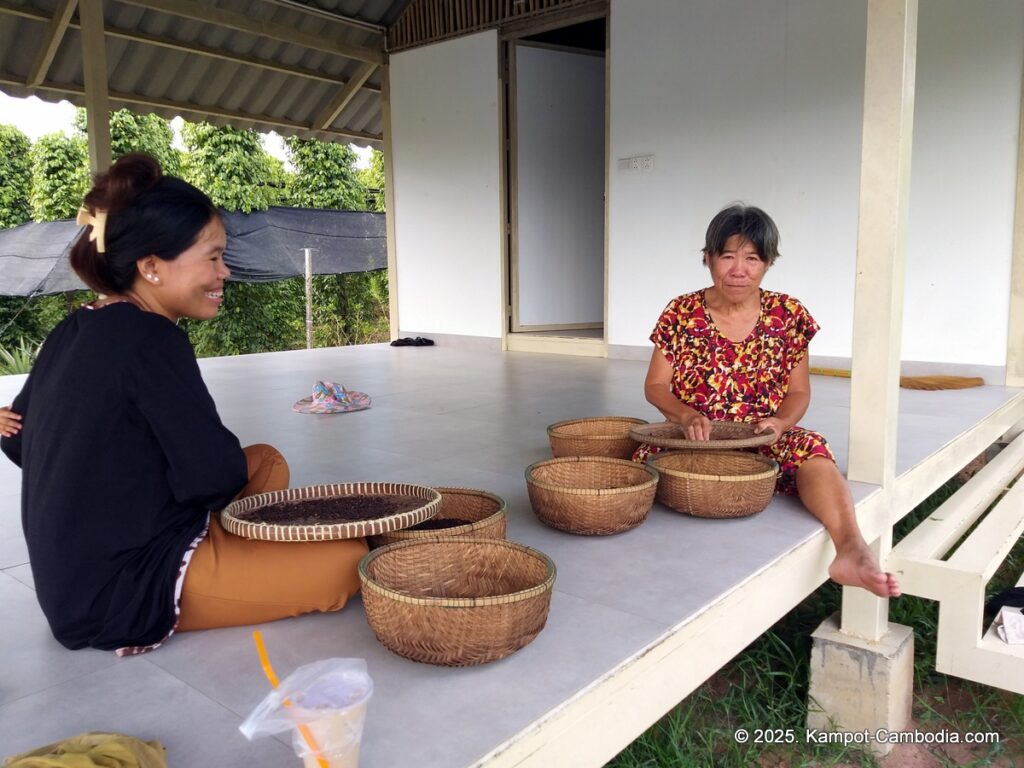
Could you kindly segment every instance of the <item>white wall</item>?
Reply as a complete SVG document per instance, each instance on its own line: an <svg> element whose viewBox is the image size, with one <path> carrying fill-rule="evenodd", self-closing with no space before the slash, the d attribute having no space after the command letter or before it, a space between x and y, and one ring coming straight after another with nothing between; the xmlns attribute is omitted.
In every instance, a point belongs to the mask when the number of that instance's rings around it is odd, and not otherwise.
<svg viewBox="0 0 1024 768"><path fill-rule="evenodd" d="M1005 364L1019 108L1024 57L1024 4L1018 0L988 0L966 3L961 0L922 0L919 15L919 42L902 359L974 362L1001 366Z"/></svg>
<svg viewBox="0 0 1024 768"><path fill-rule="evenodd" d="M501 337L501 234L498 76L498 42L496 32L490 31L393 55L390 60L391 108L399 312L399 328L410 331L490 337Z"/></svg>
<svg viewBox="0 0 1024 768"><path fill-rule="evenodd" d="M523 46L516 46L516 91L518 238L518 319L521 326L593 323L604 322L604 249L605 61L603 57Z"/></svg>
<svg viewBox="0 0 1024 768"><path fill-rule="evenodd" d="M643 346L660 310L673 296L708 284L699 254L707 221L724 205L738 198L766 209L780 226L782 257L766 278L765 286L801 297L824 328L812 347L817 356L850 356L851 347L866 14L866 2L845 0L612 0L610 96L609 344ZM1003 365L1018 115L1024 54L1024 5L1017 0L921 0L918 71L903 359ZM656 170L645 175L618 171L616 158L654 153Z"/></svg>

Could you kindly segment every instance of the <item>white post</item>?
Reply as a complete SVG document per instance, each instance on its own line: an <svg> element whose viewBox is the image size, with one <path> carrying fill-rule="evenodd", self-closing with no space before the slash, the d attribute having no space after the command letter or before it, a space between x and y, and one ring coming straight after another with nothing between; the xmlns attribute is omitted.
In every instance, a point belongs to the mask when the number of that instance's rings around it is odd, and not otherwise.
<svg viewBox="0 0 1024 768"><path fill-rule="evenodd" d="M81 29L82 60L86 102L87 137L91 169L93 173L105 172L111 163L111 144L109 124L110 115L106 65L103 7L102 0L82 0L78 3Z"/></svg>
<svg viewBox="0 0 1024 768"><path fill-rule="evenodd" d="M918 0L868 0L865 82L850 411L849 480L876 484L891 490L895 474L906 233L908 216L913 119ZM887 633L888 602L860 590L844 589L842 630L874 641ZM891 531L871 545L881 561L888 554Z"/></svg>
<svg viewBox="0 0 1024 768"><path fill-rule="evenodd" d="M1010 297L1008 339L1005 379L1005 386L1024 386L1024 77L1022 77L1022 86L1018 138L1017 174L1011 276L1011 293Z"/></svg>
<svg viewBox="0 0 1024 768"><path fill-rule="evenodd" d="M306 341L307 349L313 349L312 301L312 249L308 248L304 248L304 268L305 290L305 309Z"/></svg>

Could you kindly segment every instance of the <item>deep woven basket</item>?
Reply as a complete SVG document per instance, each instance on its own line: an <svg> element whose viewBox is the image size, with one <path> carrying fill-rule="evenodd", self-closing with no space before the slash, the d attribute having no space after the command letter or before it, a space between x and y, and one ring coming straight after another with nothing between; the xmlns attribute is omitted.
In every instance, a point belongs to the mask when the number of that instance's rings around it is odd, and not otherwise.
<svg viewBox="0 0 1024 768"><path fill-rule="evenodd" d="M285 542L298 542L358 538L376 535L411 526L435 516L441 504L441 496L435 489L425 486L397 483L380 483L366 482L308 486L249 496L233 502L221 512L221 523L228 532L245 538ZM418 509L372 519L323 524L298 525L276 524L241 519L238 515L281 502L291 502L308 499L330 498L363 494L412 496L423 500L423 504Z"/></svg>
<svg viewBox="0 0 1024 768"><path fill-rule="evenodd" d="M764 509L772 499L779 469L777 463L756 453L737 451L715 451L657 453L651 460L661 475L657 491L657 500L677 511L708 518L731 518L751 515Z"/></svg>
<svg viewBox="0 0 1024 768"><path fill-rule="evenodd" d="M640 443L630 436L630 428L648 423L642 419L627 417L606 416L562 421L548 426L547 431L552 452L555 457L571 456L604 456L616 458L629 459Z"/></svg>
<svg viewBox="0 0 1024 768"><path fill-rule="evenodd" d="M362 601L369 624L379 641L392 652L416 661L445 666L476 665L504 658L530 643L546 624L556 566L545 554L506 540L445 537L426 541L402 541L372 551L361 560L358 570L362 584Z"/></svg>
<svg viewBox="0 0 1024 768"><path fill-rule="evenodd" d="M441 537L460 536L475 538L505 539L507 526L506 504L503 498L486 491L456 487L437 487L442 499L440 509L433 519L437 520L455 518L470 521L466 524L441 529L425 530L403 529L373 537L370 543L373 548L405 540L427 540Z"/></svg>
<svg viewBox="0 0 1024 768"><path fill-rule="evenodd" d="M672 422L640 425L631 429L630 434L635 440L659 447L688 451L699 450L731 450L770 444L776 439L774 432L768 431L758 434L754 433L755 425L747 422L711 421L711 439L704 441L687 439L682 426Z"/></svg>
<svg viewBox="0 0 1024 768"><path fill-rule="evenodd" d="M539 519L551 526L574 534L593 535L613 534L634 528L645 520L654 502L658 473L649 466L626 460L603 457L562 457L535 463L526 469L526 478L531 505Z"/></svg>

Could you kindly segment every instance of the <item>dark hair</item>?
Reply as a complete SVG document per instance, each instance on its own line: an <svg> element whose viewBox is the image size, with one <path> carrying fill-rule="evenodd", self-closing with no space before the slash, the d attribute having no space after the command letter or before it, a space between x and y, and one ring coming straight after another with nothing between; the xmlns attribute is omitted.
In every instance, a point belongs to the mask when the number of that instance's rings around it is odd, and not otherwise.
<svg viewBox="0 0 1024 768"><path fill-rule="evenodd" d="M106 172L96 176L93 187L84 198L84 207L94 214L98 211L107 211L104 253L99 253L96 242L89 240L91 226L74 243L70 256L70 264L78 276L94 291L104 294L122 293L133 285L137 275L136 261L150 255L172 261L195 243L202 229L219 214L207 195L181 179L163 175L159 162L148 154L132 153L121 157Z"/></svg>
<svg viewBox="0 0 1024 768"><path fill-rule="evenodd" d="M722 210L713 218L708 227L705 240L704 253L709 257L723 253L727 240L734 235L739 235L753 244L761 260L770 266L780 256L778 249L780 238L776 224L764 211L757 207L740 204L733 204Z"/></svg>

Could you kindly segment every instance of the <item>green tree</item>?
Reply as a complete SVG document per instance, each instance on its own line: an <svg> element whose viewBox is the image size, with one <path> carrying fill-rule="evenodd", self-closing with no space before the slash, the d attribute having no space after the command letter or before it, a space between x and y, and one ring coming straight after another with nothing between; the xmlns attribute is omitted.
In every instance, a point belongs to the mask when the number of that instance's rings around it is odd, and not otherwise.
<svg viewBox="0 0 1024 768"><path fill-rule="evenodd" d="M275 283L250 283L228 282L225 287L225 299L218 315L210 321L187 323L187 330L198 355L207 356L271 351L302 347L304 310L301 289L293 280ZM281 166L276 167L263 147L259 134L254 131L202 124L185 123L182 130L183 140L188 152L184 169L184 177L211 197L215 205L230 211L249 212L266 209L280 194L280 189L274 185L284 171Z"/></svg>
<svg viewBox="0 0 1024 768"><path fill-rule="evenodd" d="M289 198L292 206L323 209L365 210L365 191L355 168L356 155L349 146L333 142L289 137L285 141L290 161L295 170L295 176L292 182Z"/></svg>
<svg viewBox="0 0 1024 768"><path fill-rule="evenodd" d="M183 171L185 179L204 191L216 205L230 211L249 213L255 210L266 210L276 195L271 185L274 180L273 166L267 153L263 148L260 136L255 130L215 126L208 123L185 123L182 129L182 138L188 153Z"/></svg>
<svg viewBox="0 0 1024 768"><path fill-rule="evenodd" d="M367 210L384 213L386 209L385 200L385 180L383 156L382 152L378 150L372 150L371 159L369 167L359 171L359 177L366 191L366 206Z"/></svg>
<svg viewBox="0 0 1024 768"><path fill-rule="evenodd" d="M119 109L110 114L111 155L113 160L131 152L144 152L154 157L160 163L164 173L177 176L181 176L181 154L171 146L174 136L169 121L154 114L139 115L127 109ZM86 109L80 108L75 112L74 125L79 134L87 137Z"/></svg>
<svg viewBox="0 0 1024 768"><path fill-rule="evenodd" d="M42 137L31 146L30 157L32 168L32 185L30 197L33 218L39 221L49 221L61 219L74 218L89 186L88 154L85 139L80 136L68 137L61 133L52 133Z"/></svg>
<svg viewBox="0 0 1024 768"><path fill-rule="evenodd" d="M312 310L315 346L334 346L387 340L389 334L387 272L383 270L314 277ZM366 210L367 191L355 166L356 154L348 145L290 137L286 141L289 159L295 171L290 198L293 205L308 208Z"/></svg>
<svg viewBox="0 0 1024 768"><path fill-rule="evenodd" d="M28 137L13 125L0 125L0 229L10 228L28 221L31 217L30 197L32 176L29 152L31 143Z"/></svg>

